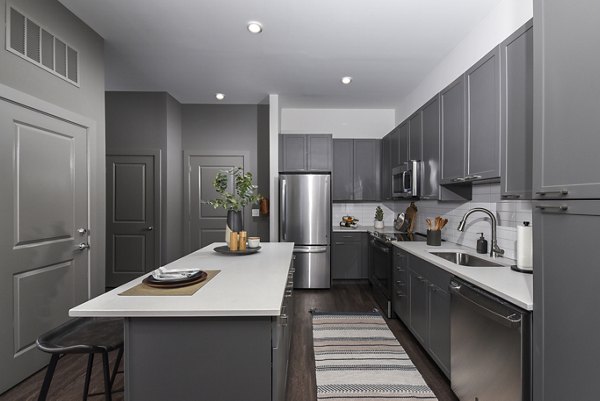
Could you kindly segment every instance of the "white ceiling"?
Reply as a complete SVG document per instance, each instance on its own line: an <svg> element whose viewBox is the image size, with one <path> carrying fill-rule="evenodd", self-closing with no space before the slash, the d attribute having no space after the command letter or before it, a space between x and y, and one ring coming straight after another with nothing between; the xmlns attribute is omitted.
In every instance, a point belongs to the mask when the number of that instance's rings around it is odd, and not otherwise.
<svg viewBox="0 0 600 401"><path fill-rule="evenodd" d="M217 91L227 95L222 103L237 104L258 104L270 93L279 94L285 107L348 108L395 108L427 75L501 0L166 0L59 0L68 8L106 39L106 90L167 91L182 103L217 103L214 96ZM265 26L262 35L252 35L246 31L246 22L257 19ZM354 77L350 86L340 85L340 78L346 75Z"/></svg>

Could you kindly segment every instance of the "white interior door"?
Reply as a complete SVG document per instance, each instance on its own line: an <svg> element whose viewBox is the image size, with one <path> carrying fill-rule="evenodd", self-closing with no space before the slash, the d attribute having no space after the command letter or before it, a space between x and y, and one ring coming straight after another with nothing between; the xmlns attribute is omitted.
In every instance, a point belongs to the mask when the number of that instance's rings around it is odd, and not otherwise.
<svg viewBox="0 0 600 401"><path fill-rule="evenodd" d="M89 298L89 253L86 247L88 240L88 193L87 132L85 128L47 115L0 98L0 232L0 373L0 393L9 388L42 367L48 360L48 356L38 351L35 346L36 337L68 319L68 309Z"/></svg>

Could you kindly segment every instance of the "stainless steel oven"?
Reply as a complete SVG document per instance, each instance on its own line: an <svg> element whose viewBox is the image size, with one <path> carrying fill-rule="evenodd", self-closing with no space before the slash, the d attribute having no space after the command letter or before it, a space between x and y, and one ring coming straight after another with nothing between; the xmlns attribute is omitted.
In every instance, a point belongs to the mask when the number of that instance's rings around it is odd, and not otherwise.
<svg viewBox="0 0 600 401"><path fill-rule="evenodd" d="M421 193L421 185L420 181L421 175L421 162L416 160L410 160L399 166L392 169L392 196L395 198L406 198L419 197Z"/></svg>

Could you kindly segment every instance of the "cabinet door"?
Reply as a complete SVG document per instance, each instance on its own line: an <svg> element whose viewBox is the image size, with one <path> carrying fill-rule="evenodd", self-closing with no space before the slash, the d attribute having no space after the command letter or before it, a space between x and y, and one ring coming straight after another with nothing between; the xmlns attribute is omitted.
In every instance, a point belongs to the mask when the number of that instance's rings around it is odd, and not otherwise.
<svg viewBox="0 0 600 401"><path fill-rule="evenodd" d="M306 135L294 134L285 134L280 135L281 145L280 170L285 172L292 171L304 171L307 169L306 150L307 150Z"/></svg>
<svg viewBox="0 0 600 401"><path fill-rule="evenodd" d="M360 246L361 248L361 256L360 279L368 279L368 254L369 236L366 232L361 234Z"/></svg>
<svg viewBox="0 0 600 401"><path fill-rule="evenodd" d="M362 249L360 243L351 241L338 240L334 235L334 242L332 248L332 272L331 270L332 279L360 279L362 274L361 268L362 256Z"/></svg>
<svg viewBox="0 0 600 401"><path fill-rule="evenodd" d="M533 301L535 306L533 322L534 393L534 401L587 400L597 399L600 389L597 364L600 359L600 348L597 343L600 330L600 315L597 308L600 304L598 256L598 231L595 224L600 224L600 208L598 200L577 201L546 201L534 202L533 226L534 242L534 260ZM568 207L565 211L555 207L539 208L539 206L561 206Z"/></svg>
<svg viewBox="0 0 600 401"><path fill-rule="evenodd" d="M417 339L424 347L427 343L427 334L428 310L427 306L428 290L428 282L423 276L409 269L410 319L410 328Z"/></svg>
<svg viewBox="0 0 600 401"><path fill-rule="evenodd" d="M422 160L422 114L421 109L415 113L409 118L409 133L408 160Z"/></svg>
<svg viewBox="0 0 600 401"><path fill-rule="evenodd" d="M439 98L437 95L423 107L422 116L422 153L423 166L422 175L422 199L438 199L439 195L440 151L439 152L440 138L440 123Z"/></svg>
<svg viewBox="0 0 600 401"><path fill-rule="evenodd" d="M326 172L332 170L332 135L310 134L312 135L307 135L307 169L313 171L319 171Z"/></svg>
<svg viewBox="0 0 600 401"><path fill-rule="evenodd" d="M400 126L398 126L391 131L390 136L391 141L390 146L390 158L391 168L399 166L400 162Z"/></svg>
<svg viewBox="0 0 600 401"><path fill-rule="evenodd" d="M533 194L540 198L576 198L600 199L600 158L597 153L600 148L600 89L598 78L600 59L598 52L600 2L577 0L568 2L559 0L536 0L534 4L534 103L534 192L542 192L546 194ZM557 191L568 191L564 195Z"/></svg>
<svg viewBox="0 0 600 401"><path fill-rule="evenodd" d="M450 296L448 292L434 284L429 284L429 303L428 350L430 354L448 377L450 377Z"/></svg>
<svg viewBox="0 0 600 401"><path fill-rule="evenodd" d="M408 258L405 252L396 248L394 249L393 264L393 290L392 297L393 309L396 314L405 324L409 325L409 290L408 267Z"/></svg>
<svg viewBox="0 0 600 401"><path fill-rule="evenodd" d="M375 139L354 139L354 200L380 200L380 195L381 191L380 186L381 154L381 140Z"/></svg>
<svg viewBox="0 0 600 401"><path fill-rule="evenodd" d="M467 94L467 177L478 179L500 177L499 153L500 149L500 85L499 81L500 75L499 47L496 47L472 67L465 74Z"/></svg>
<svg viewBox="0 0 600 401"><path fill-rule="evenodd" d="M466 148L465 143L465 93L464 76L461 76L440 93L441 111L441 156L442 160L441 183L449 183L456 182L465 177Z"/></svg>
<svg viewBox="0 0 600 401"><path fill-rule="evenodd" d="M392 200L391 187L391 171L392 167L391 160L391 146L392 142L391 133L383 137L382 141L381 172L381 196L382 200Z"/></svg>
<svg viewBox="0 0 600 401"><path fill-rule="evenodd" d="M354 192L354 141L351 139L333 139L333 148L332 193L332 201L340 201L353 200Z"/></svg>
<svg viewBox="0 0 600 401"><path fill-rule="evenodd" d="M410 129L408 120L405 120L398 128L398 165L401 165L408 161L409 145L409 137Z"/></svg>
<svg viewBox="0 0 600 401"><path fill-rule="evenodd" d="M501 197L508 199L531 199L532 178L533 100L533 22L529 21L500 45L501 69L501 131Z"/></svg>

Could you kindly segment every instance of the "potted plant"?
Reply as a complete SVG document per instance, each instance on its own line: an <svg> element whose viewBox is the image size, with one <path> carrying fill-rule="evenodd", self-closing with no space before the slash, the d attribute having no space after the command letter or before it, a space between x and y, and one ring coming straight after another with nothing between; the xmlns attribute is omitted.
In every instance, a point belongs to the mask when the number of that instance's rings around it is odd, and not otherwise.
<svg viewBox="0 0 600 401"><path fill-rule="evenodd" d="M207 202L216 209L220 207L227 210L226 243L229 243L230 232L238 232L243 230L243 224L242 211L245 206L259 201L262 197L257 191L257 186L252 183L253 176L251 172L244 173L242 167L234 167L234 168L218 172L212 184L219 195L217 199L215 199ZM227 188L231 182L234 186L233 190Z"/></svg>
<svg viewBox="0 0 600 401"><path fill-rule="evenodd" d="M384 228L384 224L383 219L384 216L382 208L379 206L377 206L375 213L374 227L378 229L380 229Z"/></svg>

